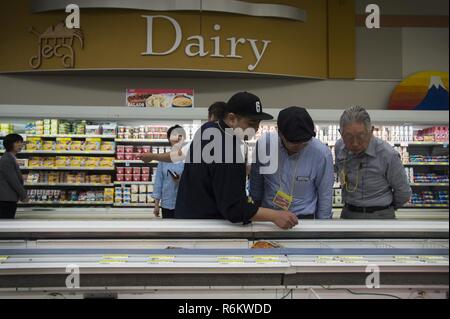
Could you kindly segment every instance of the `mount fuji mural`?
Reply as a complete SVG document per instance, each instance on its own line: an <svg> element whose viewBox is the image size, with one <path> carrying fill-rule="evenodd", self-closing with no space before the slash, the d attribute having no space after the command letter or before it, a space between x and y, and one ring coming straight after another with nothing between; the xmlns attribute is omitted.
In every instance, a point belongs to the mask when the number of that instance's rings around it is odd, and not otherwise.
<svg viewBox="0 0 450 319"><path fill-rule="evenodd" d="M442 72L420 72L404 80L394 91L390 100L389 109L400 110L449 110L449 93L448 89L449 85L449 78L448 73Z"/></svg>

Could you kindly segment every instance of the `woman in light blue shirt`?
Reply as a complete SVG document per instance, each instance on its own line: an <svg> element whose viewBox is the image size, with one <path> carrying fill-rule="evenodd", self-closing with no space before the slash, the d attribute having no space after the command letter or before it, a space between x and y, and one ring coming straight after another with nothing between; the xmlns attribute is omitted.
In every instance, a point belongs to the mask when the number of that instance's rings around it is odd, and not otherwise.
<svg viewBox="0 0 450 319"><path fill-rule="evenodd" d="M179 183L181 177L184 169L184 162L172 163L166 163L160 162L157 167L155 178L154 189L152 197L155 199L155 206L154 213L156 217L160 217L160 211L162 208L162 219L174 218L174 213ZM185 134L181 126L177 125L168 129L167 136L172 147L184 139Z"/></svg>

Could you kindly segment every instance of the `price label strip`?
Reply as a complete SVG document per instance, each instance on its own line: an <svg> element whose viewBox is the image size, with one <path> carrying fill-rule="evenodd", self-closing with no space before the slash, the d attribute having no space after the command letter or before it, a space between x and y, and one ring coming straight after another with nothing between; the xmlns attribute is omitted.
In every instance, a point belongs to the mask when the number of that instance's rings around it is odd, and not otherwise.
<svg viewBox="0 0 450 319"><path fill-rule="evenodd" d="M99 261L100 264L110 264L123 263L127 263L128 261L128 255L107 255L102 257L102 260Z"/></svg>
<svg viewBox="0 0 450 319"><path fill-rule="evenodd" d="M337 258L341 263L350 264L355 264L368 263L368 261L362 256L338 256Z"/></svg>
<svg viewBox="0 0 450 319"><path fill-rule="evenodd" d="M278 256L253 256L254 259L256 263L261 264L277 263L281 263L282 261L280 257Z"/></svg>
<svg viewBox="0 0 450 319"><path fill-rule="evenodd" d="M0 264L4 263L5 262L6 262L9 257L7 256L0 256Z"/></svg>
<svg viewBox="0 0 450 319"><path fill-rule="evenodd" d="M394 262L399 263L417 263L418 261L418 259L414 256L394 256Z"/></svg>
<svg viewBox="0 0 450 319"><path fill-rule="evenodd" d="M164 263L162 264L172 263L174 262L175 256L165 255L150 255L152 256L148 256L148 263L157 264L159 264Z"/></svg>
<svg viewBox="0 0 450 319"><path fill-rule="evenodd" d="M218 256L217 261L218 263L223 264L244 264L244 257L240 256Z"/></svg>
<svg viewBox="0 0 450 319"><path fill-rule="evenodd" d="M434 264L439 263L443 263L448 262L448 258L447 258L443 256L418 256L418 259L423 262L428 263L432 263Z"/></svg>
<svg viewBox="0 0 450 319"><path fill-rule="evenodd" d="M336 258L333 256L317 256L315 262L321 264L336 263Z"/></svg>

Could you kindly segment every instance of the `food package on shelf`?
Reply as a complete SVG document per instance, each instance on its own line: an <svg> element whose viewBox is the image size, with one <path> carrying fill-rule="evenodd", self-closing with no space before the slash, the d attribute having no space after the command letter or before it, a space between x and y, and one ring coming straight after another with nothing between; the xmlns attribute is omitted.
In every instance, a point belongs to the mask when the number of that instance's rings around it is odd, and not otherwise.
<svg viewBox="0 0 450 319"><path fill-rule="evenodd" d="M100 178L100 183L103 184L111 184L112 180L111 176L109 175L101 175Z"/></svg>
<svg viewBox="0 0 450 319"><path fill-rule="evenodd" d="M115 149L115 143L113 142L105 141L107 142L102 142L100 147L100 151L107 152L113 152Z"/></svg>
<svg viewBox="0 0 450 319"><path fill-rule="evenodd" d="M111 135L115 136L117 132L117 123L109 123L107 124L103 124L102 127L102 134L105 135Z"/></svg>
<svg viewBox="0 0 450 319"><path fill-rule="evenodd" d="M147 194L139 194L139 203L145 204L146 202L147 204Z"/></svg>
<svg viewBox="0 0 450 319"><path fill-rule="evenodd" d="M139 193L143 194L146 193L147 193L147 185L139 185Z"/></svg>
<svg viewBox="0 0 450 319"><path fill-rule="evenodd" d="M102 135L102 132L101 125L86 125L86 135Z"/></svg>
<svg viewBox="0 0 450 319"><path fill-rule="evenodd" d="M43 141L42 148L43 151L54 151L56 146L55 142L54 141L50 141L46 140L48 141Z"/></svg>
<svg viewBox="0 0 450 319"><path fill-rule="evenodd" d="M55 166L58 167L64 167L69 166L68 163L69 158L65 156L57 156L55 159Z"/></svg>
<svg viewBox="0 0 450 319"><path fill-rule="evenodd" d="M28 151L33 151L42 150L42 143L43 143L41 138L33 137L29 137L27 140L25 149Z"/></svg>
<svg viewBox="0 0 450 319"><path fill-rule="evenodd" d="M86 157L85 159L85 163L84 167L89 168L94 168L99 166L100 159L96 157Z"/></svg>
<svg viewBox="0 0 450 319"><path fill-rule="evenodd" d="M68 162L67 165L67 166L72 167L83 167L85 164L84 157L78 156L74 156L70 157Z"/></svg>
<svg viewBox="0 0 450 319"><path fill-rule="evenodd" d="M96 184L100 184L100 176L98 175L90 175L89 178L89 183Z"/></svg>
<svg viewBox="0 0 450 319"><path fill-rule="evenodd" d="M57 138L56 141L56 151L68 151L71 149L71 145L72 139L70 138Z"/></svg>
<svg viewBox="0 0 450 319"><path fill-rule="evenodd" d="M82 122L77 122L73 123L72 128L72 133L76 135L85 135L86 133L86 121L80 121Z"/></svg>
<svg viewBox="0 0 450 319"><path fill-rule="evenodd" d="M131 194L131 203L138 203L139 201L139 194Z"/></svg>
<svg viewBox="0 0 450 319"><path fill-rule="evenodd" d="M114 163L114 158L110 157L103 157L99 158L98 166L104 168L109 168L113 167Z"/></svg>
<svg viewBox="0 0 450 319"><path fill-rule="evenodd" d="M107 202L113 202L114 200L114 188L105 188L104 191L104 201Z"/></svg>
<svg viewBox="0 0 450 319"><path fill-rule="evenodd" d="M77 141L72 141L70 149L72 151L84 151L84 145L85 145L84 141L76 140Z"/></svg>
<svg viewBox="0 0 450 319"><path fill-rule="evenodd" d="M134 194L138 194L139 192L139 185L137 185L133 184L132 186L131 184L131 193Z"/></svg>
<svg viewBox="0 0 450 319"><path fill-rule="evenodd" d="M55 167L55 158L53 157L45 157L43 160L43 166L46 167L52 168Z"/></svg>
<svg viewBox="0 0 450 319"><path fill-rule="evenodd" d="M48 173L47 182L49 184L56 184L60 183L60 176L58 172L50 172Z"/></svg>
<svg viewBox="0 0 450 319"><path fill-rule="evenodd" d="M101 138L86 138L85 148L84 148L86 152L93 151L100 151L101 143L102 142Z"/></svg>
<svg viewBox="0 0 450 319"><path fill-rule="evenodd" d="M36 184L40 182L40 173L36 172L33 172L29 173L26 179L25 179L27 183L32 184Z"/></svg>

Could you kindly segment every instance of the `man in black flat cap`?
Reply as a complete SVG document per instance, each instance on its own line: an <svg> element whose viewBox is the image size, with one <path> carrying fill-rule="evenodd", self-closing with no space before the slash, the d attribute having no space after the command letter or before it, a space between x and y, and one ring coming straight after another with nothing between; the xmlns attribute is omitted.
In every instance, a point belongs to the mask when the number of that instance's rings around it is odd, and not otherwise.
<svg viewBox="0 0 450 319"><path fill-rule="evenodd" d="M252 200L262 207L287 211L291 211L297 215L299 219L332 219L332 198L334 179L334 173L332 153L328 147L315 138L315 125L309 114L304 108L296 107L290 107L280 112L278 119L278 133L270 133L265 135L258 141L257 148L263 147L275 139L279 140L278 154L269 154L270 160L278 160L278 170L272 174L262 174L261 169L264 165L256 153L256 163L252 165L250 184Z"/></svg>
<svg viewBox="0 0 450 319"><path fill-rule="evenodd" d="M246 224L252 221L269 221L284 229L291 229L299 223L295 214L287 211L281 213L272 209L256 207L249 199L246 193L246 172L245 137L251 137L258 131L261 120L269 120L273 117L263 112L261 100L256 96L247 92L236 93L228 102L224 118L215 123L211 122L204 124L196 134L187 154L185 166L180 182L176 203L175 218L180 219L225 219L235 223L242 223Z"/></svg>

